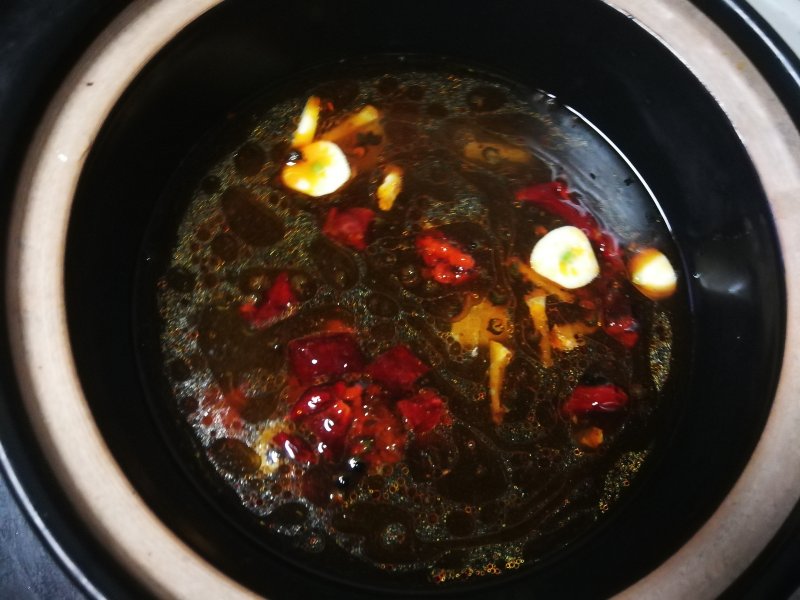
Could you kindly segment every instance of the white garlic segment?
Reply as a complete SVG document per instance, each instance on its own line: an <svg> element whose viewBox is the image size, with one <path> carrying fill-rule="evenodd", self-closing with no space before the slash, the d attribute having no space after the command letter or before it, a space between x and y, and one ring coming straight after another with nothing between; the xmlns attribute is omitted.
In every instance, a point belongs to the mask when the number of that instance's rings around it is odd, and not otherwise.
<svg viewBox="0 0 800 600"><path fill-rule="evenodd" d="M301 156L299 160L286 164L281 173L281 181L289 188L313 197L317 197L333 193L345 184L351 176L351 170L346 156L338 145L329 141L317 141L304 146L301 150Z"/></svg>
<svg viewBox="0 0 800 600"><path fill-rule="evenodd" d="M671 296L675 292L677 285L677 273L666 256L658 250L653 248L647 248L634 255L629 262L628 267L631 280L634 285L639 291L650 299L657 300Z"/></svg>
<svg viewBox="0 0 800 600"><path fill-rule="evenodd" d="M573 226L564 226L552 230L542 237L533 248L530 260L531 268L540 275L567 289L574 289L582 287L588 284L599 275L599 265L593 249L589 240L583 231Z"/></svg>

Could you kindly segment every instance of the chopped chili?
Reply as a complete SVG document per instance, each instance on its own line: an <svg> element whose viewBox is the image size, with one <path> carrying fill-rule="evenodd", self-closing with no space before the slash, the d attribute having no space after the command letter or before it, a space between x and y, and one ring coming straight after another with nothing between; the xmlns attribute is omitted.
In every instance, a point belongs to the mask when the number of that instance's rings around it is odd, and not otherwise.
<svg viewBox="0 0 800 600"><path fill-rule="evenodd" d="M637 320L633 315L630 301L618 285L611 285L607 290L603 300L603 331L616 340L626 348L632 348L638 342L640 326Z"/></svg>
<svg viewBox="0 0 800 600"><path fill-rule="evenodd" d="M363 371L364 359L357 341L351 333L340 332L313 335L290 341L288 345L289 364L291 372L302 384L309 384L319 377L330 379L351 372Z"/></svg>
<svg viewBox="0 0 800 600"><path fill-rule="evenodd" d="M417 250L427 268L426 273L427 277L445 285L458 285L472 280L477 275L475 259L464 251L454 242L448 239L439 232L432 232L418 236L416 243Z"/></svg>
<svg viewBox="0 0 800 600"><path fill-rule="evenodd" d="M397 402L397 407L405 422L408 429L417 434L425 433L433 429L440 424L448 425L453 422L447 410L447 406L440 396L430 390L421 390L418 394L406 399Z"/></svg>
<svg viewBox="0 0 800 600"><path fill-rule="evenodd" d="M615 412L623 408L628 403L628 396L621 388L612 384L605 384L601 385L581 385L577 386L562 407L562 412L568 416L584 414L594 412Z"/></svg>
<svg viewBox="0 0 800 600"><path fill-rule="evenodd" d="M398 394L411 391L415 382L423 375L429 371L430 367L426 365L405 345L397 345L377 357L366 369L366 373L375 381L392 393Z"/></svg>
<svg viewBox="0 0 800 600"><path fill-rule="evenodd" d="M335 241L359 251L363 251L368 245L367 239L370 226L374 220L376 214L371 209L360 207L344 209L333 207L328 210L326 219L322 229L323 234Z"/></svg>
<svg viewBox="0 0 800 600"><path fill-rule="evenodd" d="M284 271L279 274L270 288L258 303L245 303L239 309L240 315L253 326L260 327L270 323L280 317L293 305L297 303L297 298L290 285L288 273Z"/></svg>
<svg viewBox="0 0 800 600"><path fill-rule="evenodd" d="M309 444L302 438L296 435L284 432L280 432L273 437L273 443L280 448L283 453L290 459L300 463L317 463L317 457Z"/></svg>

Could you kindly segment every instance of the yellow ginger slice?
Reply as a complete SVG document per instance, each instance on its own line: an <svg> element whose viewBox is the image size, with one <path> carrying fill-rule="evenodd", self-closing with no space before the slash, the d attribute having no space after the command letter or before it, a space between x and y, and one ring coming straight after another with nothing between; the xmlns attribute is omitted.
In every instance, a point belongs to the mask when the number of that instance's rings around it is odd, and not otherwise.
<svg viewBox="0 0 800 600"><path fill-rule="evenodd" d="M537 242L533 249L530 259L531 268L540 275L567 289L575 289L587 285L599 275L599 265L590 242L586 235L579 228L572 226L563 226L550 231Z"/></svg>
<svg viewBox="0 0 800 600"><path fill-rule="evenodd" d="M504 414L508 411L502 402L502 393L506 369L513 356L512 351L499 342L492 340L489 343L489 385L490 409L493 422L498 425L502 422Z"/></svg>
<svg viewBox="0 0 800 600"><path fill-rule="evenodd" d="M379 112L374 106L368 105L358 111L351 114L334 127L321 135L320 139L336 143L348 158L352 173L365 173L375 168L378 164L385 138Z"/></svg>
<svg viewBox="0 0 800 600"><path fill-rule="evenodd" d="M301 114L298 125L292 140L292 148L300 148L313 142L319 121L320 108L321 104L320 98L316 96L311 96L307 101Z"/></svg>
<svg viewBox="0 0 800 600"><path fill-rule="evenodd" d="M574 294L564 289L553 282L538 274L528 265L517 259L514 259L511 264L517 269L519 273L535 287L543 291L548 295L553 295L563 302L572 303L576 300Z"/></svg>
<svg viewBox="0 0 800 600"><path fill-rule="evenodd" d="M668 258L658 250L653 248L647 248L639 252L632 257L628 265L631 281L638 290L647 297L653 300L659 300L669 297L675 292L677 284L677 275Z"/></svg>
<svg viewBox="0 0 800 600"><path fill-rule="evenodd" d="M490 164L496 164L500 162L527 163L531 160L530 154L524 150L508 144L498 143L481 142L474 140L467 143L464 147L464 155L468 160Z"/></svg>
<svg viewBox="0 0 800 600"><path fill-rule="evenodd" d="M386 169L384 178L377 190L378 206L380 210L385 211L391 210L397 197L402 190L403 180L403 171L400 167L393 165L389 165Z"/></svg>
<svg viewBox="0 0 800 600"><path fill-rule="evenodd" d="M552 348L562 352L569 352L585 344L584 336L593 333L597 330L597 326L589 325L579 322L559 324L554 324L550 331L550 343Z"/></svg>
<svg viewBox="0 0 800 600"><path fill-rule="evenodd" d="M362 109L345 119L340 123L322 135L320 139L336 142L341 144L345 144L348 138L352 136L366 126L371 124L379 119L380 114L377 108L371 105L366 105Z"/></svg>
<svg viewBox="0 0 800 600"><path fill-rule="evenodd" d="M466 352L472 352L479 348L486 347L492 340L499 341L504 341L508 339L511 327L507 308L501 305L497 307L484 298L482 302L470 308L465 317L451 325L451 334Z"/></svg>
<svg viewBox="0 0 800 600"><path fill-rule="evenodd" d="M351 175L351 171L347 158L337 144L329 141L317 141L307 145L302 148L300 160L286 164L281 173L282 182L289 188L313 197L317 197L333 193L348 181Z"/></svg>
<svg viewBox="0 0 800 600"><path fill-rule="evenodd" d="M546 296L541 294L529 296L526 301L533 323L534 327L540 335L540 354L541 360L544 366L549 368L553 365L549 326L546 311Z"/></svg>

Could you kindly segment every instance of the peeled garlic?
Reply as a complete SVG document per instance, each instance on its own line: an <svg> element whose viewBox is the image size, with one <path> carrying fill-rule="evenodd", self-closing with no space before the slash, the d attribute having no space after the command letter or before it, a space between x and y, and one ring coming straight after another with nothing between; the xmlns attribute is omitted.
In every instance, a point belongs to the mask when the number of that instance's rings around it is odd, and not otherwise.
<svg viewBox="0 0 800 600"><path fill-rule="evenodd" d="M599 266L589 239L581 230L573 226L563 226L551 231L541 238L535 246L531 254L530 263L533 270L540 275L567 289L574 289L582 287L588 284L599 275Z"/></svg>
<svg viewBox="0 0 800 600"><path fill-rule="evenodd" d="M347 182L351 175L351 171L347 158L337 144L329 141L317 141L304 146L301 151L301 158L296 162L288 163L281 172L281 181L288 187L296 191L315 197L326 195L334 192Z"/></svg>
<svg viewBox="0 0 800 600"><path fill-rule="evenodd" d="M628 265L631 281L638 290L650 299L657 300L671 296L676 291L677 281L677 275L668 258L658 250L653 248L647 248L639 252L632 257Z"/></svg>

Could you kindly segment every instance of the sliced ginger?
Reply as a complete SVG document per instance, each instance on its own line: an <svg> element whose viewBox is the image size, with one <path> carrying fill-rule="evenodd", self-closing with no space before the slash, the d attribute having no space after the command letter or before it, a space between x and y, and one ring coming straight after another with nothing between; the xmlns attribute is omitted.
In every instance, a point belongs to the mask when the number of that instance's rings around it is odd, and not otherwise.
<svg viewBox="0 0 800 600"><path fill-rule="evenodd" d="M492 419L495 424L500 424L507 410L502 401L502 394L506 369L513 356L512 351L501 343L494 340L489 340L489 385L490 407Z"/></svg>
<svg viewBox="0 0 800 600"><path fill-rule="evenodd" d="M548 295L553 295L563 302L572 303L576 300L574 294L559 286L554 282L538 274L528 265L518 259L514 259L511 264L517 269L519 273L535 287L543 291Z"/></svg>
<svg viewBox="0 0 800 600"><path fill-rule="evenodd" d="M311 96L307 101L301 114L298 125L292 140L292 148L301 148L313 142L319 122L319 118L321 103L320 98L316 96Z"/></svg>
<svg viewBox="0 0 800 600"><path fill-rule="evenodd" d="M391 210L397 197L402 190L403 182L403 171L399 166L391 165L386 168L384 178L377 190L378 206L380 210L385 211Z"/></svg>
<svg viewBox="0 0 800 600"><path fill-rule="evenodd" d="M451 325L451 333L465 351L469 352L485 347L492 341L505 342L509 337L511 326L506 306L496 306L486 299L471 308L465 317Z"/></svg>
<svg viewBox="0 0 800 600"><path fill-rule="evenodd" d="M376 167L380 156L384 137L384 133L379 111L373 105L368 105L347 117L337 125L322 134L320 139L336 143L342 150L348 158L353 172L358 173L366 172Z"/></svg>
<svg viewBox="0 0 800 600"><path fill-rule="evenodd" d="M481 142L474 140L467 143L464 147L464 155L468 160L490 164L495 164L499 162L508 162L524 164L531 161L531 157L530 153L523 149L504 143L495 143Z"/></svg>
<svg viewBox="0 0 800 600"><path fill-rule="evenodd" d="M535 328L540 335L540 355L543 365L548 368L553 366L552 351L549 326L546 311L546 295L542 294L534 294L525 299Z"/></svg>
<svg viewBox="0 0 800 600"><path fill-rule="evenodd" d="M580 322L574 322L563 324L554 324L550 331L550 343L552 348L562 352L569 352L585 344L584 336L593 333L597 330L597 325L590 325Z"/></svg>
<svg viewBox="0 0 800 600"><path fill-rule="evenodd" d="M349 145L353 142L350 138L366 126L378 121L380 114L377 108L371 105L366 105L362 109L345 119L340 123L322 135L321 139L335 142L344 145Z"/></svg>

